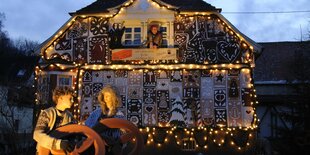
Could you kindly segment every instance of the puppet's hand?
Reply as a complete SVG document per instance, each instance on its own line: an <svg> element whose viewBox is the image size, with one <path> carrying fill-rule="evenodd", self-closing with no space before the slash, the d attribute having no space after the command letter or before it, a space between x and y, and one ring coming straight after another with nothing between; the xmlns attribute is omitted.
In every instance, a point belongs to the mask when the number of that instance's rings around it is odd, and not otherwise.
<svg viewBox="0 0 310 155"><path fill-rule="evenodd" d="M72 152L74 150L75 144L67 140L61 140L60 147L61 149L67 152Z"/></svg>
<svg viewBox="0 0 310 155"><path fill-rule="evenodd" d="M94 126L91 128L99 134L99 135L104 131L110 128L98 122L95 126Z"/></svg>
<svg viewBox="0 0 310 155"><path fill-rule="evenodd" d="M116 140L112 137L102 135L102 137L107 144L107 145L112 146L118 143L121 143L117 140Z"/></svg>
<svg viewBox="0 0 310 155"><path fill-rule="evenodd" d="M118 143L112 146L112 151L114 155L122 155L123 154L122 150L123 151L122 147L120 143Z"/></svg>

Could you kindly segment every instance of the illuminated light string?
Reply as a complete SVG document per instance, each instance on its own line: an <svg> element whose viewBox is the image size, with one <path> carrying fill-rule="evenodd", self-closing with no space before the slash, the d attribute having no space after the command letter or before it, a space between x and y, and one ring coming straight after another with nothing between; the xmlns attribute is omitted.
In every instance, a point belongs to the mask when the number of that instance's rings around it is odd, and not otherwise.
<svg viewBox="0 0 310 155"><path fill-rule="evenodd" d="M78 69L75 67L67 68L63 70L61 69L60 64L50 64L46 67L36 66L35 69L35 74L33 87L37 86L39 83L39 81L37 81L41 78L38 76L47 75L49 74L42 74L45 72L47 73L49 71L67 71L73 73L75 75L72 80L74 84L72 87L73 91L74 89L75 97L77 97L78 91L77 92L77 87L76 83L77 79L80 79L77 77ZM38 100L40 93L39 95L36 91L35 96L35 101L36 105L40 104L39 98ZM77 110L75 108L80 102L80 100L79 99L77 103L74 103L74 110L77 111L79 111L79 109ZM37 88L36 90L38 90Z"/></svg>
<svg viewBox="0 0 310 155"><path fill-rule="evenodd" d="M236 148L236 150L241 150L245 149L251 145L250 141L253 141L254 139L253 133L257 130L249 128L225 128L227 129L222 128L218 129L218 128L203 127L198 129L199 128L193 128L189 129L185 128L167 127L146 127L144 128L139 128L139 130L146 138L146 142L147 146L151 145L155 145L159 147L166 144L173 142L178 146L182 148L182 146L186 146L188 144L183 141L182 137L191 141L195 141L197 142L195 146L197 148L202 148L206 149L213 143L214 146L223 147L227 144L231 146ZM239 133L246 133L246 140L239 145L237 145L238 143L234 136L238 136L237 134L233 134L234 132ZM196 133L201 131L205 131L206 133L203 138L203 144L200 144L196 141L200 141L194 136ZM157 131L160 130L167 134L163 134ZM179 136L180 131L184 133Z"/></svg>
<svg viewBox="0 0 310 155"><path fill-rule="evenodd" d="M180 69L191 70L198 70L196 69L203 70L208 69L212 72L221 70L222 71L226 70L239 69L248 73L250 73L250 69L252 66L246 63L232 64L179 64L152 64L154 65L146 64L137 65L125 64L101 65L96 64L90 65L86 64L77 64L71 65L56 63L53 63L49 64L39 64L39 66L36 66L41 70L47 70L52 71L50 70L70 71L78 68L86 70L92 69L90 70L138 70L142 71L155 70L176 70ZM252 82L252 77L251 80Z"/></svg>

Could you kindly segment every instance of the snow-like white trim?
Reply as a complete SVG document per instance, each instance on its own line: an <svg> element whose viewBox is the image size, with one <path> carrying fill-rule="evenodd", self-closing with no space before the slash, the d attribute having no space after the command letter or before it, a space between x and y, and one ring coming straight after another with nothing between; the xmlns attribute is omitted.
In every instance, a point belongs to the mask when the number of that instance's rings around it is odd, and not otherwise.
<svg viewBox="0 0 310 155"><path fill-rule="evenodd" d="M306 83L310 83L310 80L303 81L297 80L290 81L284 80L278 80L276 81L255 81L254 84L297 84Z"/></svg>

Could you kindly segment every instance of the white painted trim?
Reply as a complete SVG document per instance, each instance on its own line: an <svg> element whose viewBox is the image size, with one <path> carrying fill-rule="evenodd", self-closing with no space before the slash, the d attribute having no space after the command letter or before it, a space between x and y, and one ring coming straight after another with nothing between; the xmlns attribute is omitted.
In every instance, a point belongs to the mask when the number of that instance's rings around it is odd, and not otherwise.
<svg viewBox="0 0 310 155"><path fill-rule="evenodd" d="M65 75L76 76L76 73L75 72L65 71L42 71L37 75L50 75L54 74L61 75Z"/></svg>

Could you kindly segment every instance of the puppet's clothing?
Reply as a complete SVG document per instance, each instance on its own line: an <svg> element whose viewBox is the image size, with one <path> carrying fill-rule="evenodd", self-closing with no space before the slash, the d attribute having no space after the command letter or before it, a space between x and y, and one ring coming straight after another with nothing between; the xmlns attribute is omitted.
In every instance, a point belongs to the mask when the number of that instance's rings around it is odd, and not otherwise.
<svg viewBox="0 0 310 155"><path fill-rule="evenodd" d="M149 49L151 42L153 46L161 47L162 43L162 41L163 37L161 32L157 32L156 34L153 34L150 30L147 35L147 40L144 44L145 47L146 45Z"/></svg>
<svg viewBox="0 0 310 155"><path fill-rule="evenodd" d="M50 136L49 137L49 132L61 126L72 123L75 123L72 114L67 110L66 110L62 112L58 110L54 107L50 107L50 108L42 110L41 111L37 121L36 128L35 126L33 137L34 139L37 143L37 150L39 146L41 146L48 149L53 149L60 150L60 147L61 139L57 139Z"/></svg>
<svg viewBox="0 0 310 155"><path fill-rule="evenodd" d="M90 115L85 122L85 125L92 128L93 127L102 119L111 118L118 118L123 119L124 117L120 115L115 115L111 117L107 117L109 116L103 114L101 108L98 108L90 114ZM121 134L121 133L120 129L108 129L103 131L99 134L103 137L110 137L114 139L116 141L120 138Z"/></svg>

